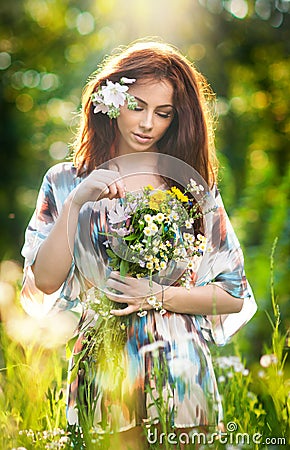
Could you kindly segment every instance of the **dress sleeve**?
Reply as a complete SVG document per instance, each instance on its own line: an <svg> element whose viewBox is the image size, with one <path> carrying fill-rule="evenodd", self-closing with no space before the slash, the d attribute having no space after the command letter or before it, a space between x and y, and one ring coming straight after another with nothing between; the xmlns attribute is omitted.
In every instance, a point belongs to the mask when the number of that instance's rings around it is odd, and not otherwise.
<svg viewBox="0 0 290 450"><path fill-rule="evenodd" d="M246 277L244 267L244 259L242 249L225 210L221 197L217 189L215 189L214 195L217 208L212 219L210 243L212 247L201 264L195 285L200 285L213 284L223 289L233 296L233 302L235 297L244 299L242 310L240 312L224 315L214 315L198 316L198 320L204 337L208 340L220 345L224 345L238 330L250 320L257 310L257 307L252 290Z"/></svg>
<svg viewBox="0 0 290 450"><path fill-rule="evenodd" d="M66 280L60 288L55 292L51 294L45 294L36 287L33 272L31 268L36 258L37 253L41 245L48 235L53 227L63 203L60 198L57 198L57 189L53 181L53 170L50 169L44 177L39 193L35 210L32 216L25 233L25 240L21 255L25 258L23 280L20 298L21 303L24 309L28 314L37 318L43 317L48 314L55 313L66 310L77 308L79 301L78 297L80 289L77 277L75 273L75 266L73 262Z"/></svg>

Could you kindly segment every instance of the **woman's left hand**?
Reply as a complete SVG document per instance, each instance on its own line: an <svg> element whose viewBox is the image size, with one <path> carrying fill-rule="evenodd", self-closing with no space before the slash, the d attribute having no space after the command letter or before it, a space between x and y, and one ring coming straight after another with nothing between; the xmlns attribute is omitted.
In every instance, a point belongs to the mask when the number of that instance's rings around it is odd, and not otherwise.
<svg viewBox="0 0 290 450"><path fill-rule="evenodd" d="M162 290L161 285L153 281L151 288L149 285L149 280L145 278L138 279L128 276L121 276L119 272L113 271L107 281L106 289L103 290L108 298L118 303L127 303L128 307L121 309L114 309L110 311L112 315L119 316L127 315L136 312L153 309L153 307L145 300L152 295L156 296L158 299L162 297ZM111 291L111 289L118 290L118 294Z"/></svg>

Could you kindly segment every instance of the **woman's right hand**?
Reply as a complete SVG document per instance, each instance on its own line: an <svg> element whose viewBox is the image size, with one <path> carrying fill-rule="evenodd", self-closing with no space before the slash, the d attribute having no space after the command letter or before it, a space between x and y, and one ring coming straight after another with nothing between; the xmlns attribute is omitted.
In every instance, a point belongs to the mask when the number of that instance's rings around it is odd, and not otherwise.
<svg viewBox="0 0 290 450"><path fill-rule="evenodd" d="M125 186L123 181L120 177L120 173L114 170L96 169L91 172L89 176L82 181L71 193L71 199L72 203L80 208L87 202L92 201L94 202L103 198L107 198L111 199L116 198L120 198L124 197L125 193Z"/></svg>

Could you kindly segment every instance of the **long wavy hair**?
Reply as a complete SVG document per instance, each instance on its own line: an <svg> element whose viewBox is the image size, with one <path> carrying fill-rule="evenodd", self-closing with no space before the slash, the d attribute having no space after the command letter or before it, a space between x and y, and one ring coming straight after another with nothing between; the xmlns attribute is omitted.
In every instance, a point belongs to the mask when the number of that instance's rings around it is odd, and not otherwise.
<svg viewBox="0 0 290 450"><path fill-rule="evenodd" d="M115 83L122 77L133 78L144 81L150 79L161 81L167 80L172 85L174 94L173 101L175 109L175 115L167 131L157 144L158 152L179 158L195 169L211 187L216 180L217 170L217 163L214 144L214 125L213 104L215 97L210 87L200 72L176 49L170 45L158 42L138 42L122 49L105 59L99 69L90 76L83 92L80 125L73 146L74 155L73 160L79 175L87 174L113 157L117 156L117 119L111 119L105 114L94 114L91 96L108 79Z"/></svg>

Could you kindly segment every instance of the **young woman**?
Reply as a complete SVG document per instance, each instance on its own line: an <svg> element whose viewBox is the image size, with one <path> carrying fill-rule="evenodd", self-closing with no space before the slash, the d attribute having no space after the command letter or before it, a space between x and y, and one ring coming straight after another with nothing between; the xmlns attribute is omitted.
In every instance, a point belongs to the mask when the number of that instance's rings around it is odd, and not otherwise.
<svg viewBox="0 0 290 450"><path fill-rule="evenodd" d="M197 427L215 427L222 418L221 404L207 342L222 344L252 317L256 309L254 298L244 274L243 257L238 241L230 224L216 186L216 164L213 141L213 129L209 103L214 97L201 74L177 50L166 44L154 42L139 42L105 60L101 68L90 77L83 94L81 120L77 138L74 144L74 162L58 164L50 169L44 177L35 212L27 229L23 254L25 258L25 273L22 292L22 304L29 314L77 308L96 292L92 288L102 286L106 295L117 304L110 314L128 318L127 339L123 351L123 361L127 371L119 381L118 394L114 396L97 361L88 358L68 388L68 423L73 424L81 423L81 408L87 408L84 393L81 401L80 392L90 386L90 401L95 400L93 424L119 432L120 448L145 448L141 425L151 420L158 428L159 416L156 400L164 394L169 425L181 431L193 430ZM180 286L177 282L178 276L162 290L159 282L153 282L154 293L166 312L162 314L148 302L149 283L147 279L137 279L131 276L121 277L118 272L108 270L108 258L105 250L103 232L107 229L108 213L119 203L128 191L134 192L149 184L155 189L167 189L171 184L185 185L193 173L198 173L203 187L211 194L217 208L214 221L206 227L213 247L199 267L192 271L190 288ZM81 319L74 354L81 351L87 329L96 323L86 310ZM153 369L156 362L156 351L161 362L159 368L162 373L162 391L154 384ZM148 312L140 317L140 310Z"/></svg>

